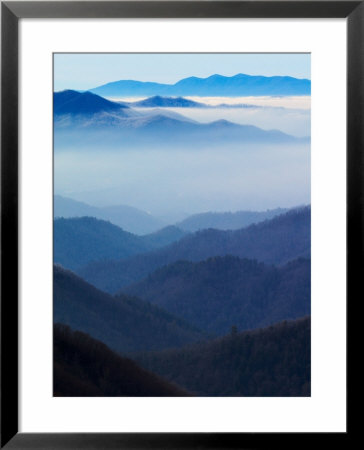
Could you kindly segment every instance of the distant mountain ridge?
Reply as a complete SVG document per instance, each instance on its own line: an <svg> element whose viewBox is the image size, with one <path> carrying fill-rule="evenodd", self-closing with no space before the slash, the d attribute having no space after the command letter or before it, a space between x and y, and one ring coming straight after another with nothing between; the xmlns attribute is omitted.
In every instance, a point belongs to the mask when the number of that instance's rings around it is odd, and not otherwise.
<svg viewBox="0 0 364 450"><path fill-rule="evenodd" d="M153 96L142 100L131 102L117 102L120 104L126 105L130 107L137 108L209 108L207 109L222 108L232 109L241 108L264 108L263 106L251 104L242 103L236 104L238 103L228 104L224 103L212 105L206 103L198 102L182 97L171 97Z"/></svg>
<svg viewBox="0 0 364 450"><path fill-rule="evenodd" d="M242 125L222 119L207 123L200 123L175 112L159 110L142 113L133 108L128 108L116 102L110 101L89 92L80 93L73 91L65 91L54 94L54 129L55 149L59 150L70 145L80 148L104 147L106 144L110 148L130 147L136 145L145 145L149 147L153 144L169 146L178 140L179 144L183 143L211 145L223 142L225 144L238 142L275 144L294 143L306 142L308 138L297 138L277 130L265 130L252 125ZM70 96L72 101L67 101Z"/></svg>
<svg viewBox="0 0 364 450"><path fill-rule="evenodd" d="M87 91L83 93L71 90L64 90L66 91L55 92L53 95L53 110L55 116L67 114L80 115L91 115L102 112L110 112L122 114L124 113L124 109L128 109L129 107L123 104L112 102L99 96Z"/></svg>
<svg viewBox="0 0 364 450"><path fill-rule="evenodd" d="M184 97L170 97L154 96L146 99L134 102L129 102L128 105L132 107L168 107L191 108L195 108L193 107L204 108L208 106L202 103L183 98Z"/></svg>
<svg viewBox="0 0 364 450"><path fill-rule="evenodd" d="M150 149L173 148L183 146L191 151L208 146L251 144L279 145L290 144L306 144L310 141L310 137L296 137L275 129L263 129L253 125L235 123L222 119L206 123L193 120L175 111L171 111L166 108L133 108L114 101L110 101L87 91L82 93L74 91L65 91L54 94L54 145L55 151L59 152L70 147L79 151L87 151L104 149L118 151L123 148L128 149L137 148ZM67 101L70 96L72 101Z"/></svg>
<svg viewBox="0 0 364 450"><path fill-rule="evenodd" d="M95 263L81 268L77 271L84 279L101 289L108 292L117 292L125 286L140 280L157 269L168 264L181 260L196 262L215 256L233 255L242 258L254 259L269 264L281 265L299 257L310 258L311 207L304 207L275 217L272 219L237 230L226 231L210 229L204 230L191 234L168 246L151 252L135 256L124 260Z"/></svg>
<svg viewBox="0 0 364 450"><path fill-rule="evenodd" d="M311 91L311 82L307 79L301 79L285 76L274 76L270 77L239 74L229 77L216 74L206 78L190 77L181 80L173 84L165 84L153 82L145 82L130 80L121 80L112 82L90 89L90 91L99 95L109 97L168 96L242 96L289 95L310 95Z"/></svg>
<svg viewBox="0 0 364 450"><path fill-rule="evenodd" d="M233 230L245 227L250 225L253 223L258 223L289 211L287 208L276 208L276 209L264 211L248 211L226 212L209 212L191 215L182 221L177 223L176 225L183 230L193 232L209 228L212 228L222 230Z"/></svg>
<svg viewBox="0 0 364 450"><path fill-rule="evenodd" d="M54 195L54 218L61 218L82 217L87 216L109 221L114 224L120 227L124 230L139 235L143 235L161 230L166 224L162 221L146 212L127 205L119 205L100 207L92 206L82 202L58 195Z"/></svg>

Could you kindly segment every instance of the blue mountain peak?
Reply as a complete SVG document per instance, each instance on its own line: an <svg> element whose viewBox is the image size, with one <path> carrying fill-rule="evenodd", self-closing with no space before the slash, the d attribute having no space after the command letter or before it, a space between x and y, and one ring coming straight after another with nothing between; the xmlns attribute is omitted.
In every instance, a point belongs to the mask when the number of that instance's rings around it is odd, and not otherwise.
<svg viewBox="0 0 364 450"><path fill-rule="evenodd" d="M54 114L77 114L90 115L102 112L117 112L129 107L128 106L110 101L93 93L88 91L84 92L81 92L70 90L63 91L54 93Z"/></svg>

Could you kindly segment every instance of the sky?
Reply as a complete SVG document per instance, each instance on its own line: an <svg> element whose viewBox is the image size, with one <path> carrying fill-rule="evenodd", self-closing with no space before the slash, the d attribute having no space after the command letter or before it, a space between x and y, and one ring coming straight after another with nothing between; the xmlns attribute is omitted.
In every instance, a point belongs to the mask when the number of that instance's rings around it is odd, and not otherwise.
<svg viewBox="0 0 364 450"><path fill-rule="evenodd" d="M54 54L54 90L58 91L66 89L86 90L117 80L130 80L149 81L172 84L186 77L195 76L203 78L216 74L231 76L241 73L250 75L279 76L289 76L311 79L310 54L188 54L73 54L59 54Z"/></svg>

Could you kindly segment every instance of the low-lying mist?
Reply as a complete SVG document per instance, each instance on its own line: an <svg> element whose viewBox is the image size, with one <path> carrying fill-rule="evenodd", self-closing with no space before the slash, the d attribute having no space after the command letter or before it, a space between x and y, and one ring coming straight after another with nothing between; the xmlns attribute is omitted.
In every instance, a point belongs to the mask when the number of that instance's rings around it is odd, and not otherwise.
<svg viewBox="0 0 364 450"><path fill-rule="evenodd" d="M266 130L276 129L296 137L303 137L310 136L311 117L310 110L266 107L248 107L244 108L240 107L238 108L163 108L164 111L170 111L178 113L184 116L202 123L207 123L222 119L242 125L253 125ZM136 111L150 112L151 108L137 108Z"/></svg>
<svg viewBox="0 0 364 450"><path fill-rule="evenodd" d="M157 214L188 212L193 213L209 211L263 210L280 206L287 207L310 203L310 149L309 144L278 146L260 146L256 145L198 149L198 151L186 151L182 148L138 150L134 149L118 152L101 149L88 152L80 152L73 148L55 154L54 175L55 193L66 196L95 205L102 206L117 204L127 204Z"/></svg>

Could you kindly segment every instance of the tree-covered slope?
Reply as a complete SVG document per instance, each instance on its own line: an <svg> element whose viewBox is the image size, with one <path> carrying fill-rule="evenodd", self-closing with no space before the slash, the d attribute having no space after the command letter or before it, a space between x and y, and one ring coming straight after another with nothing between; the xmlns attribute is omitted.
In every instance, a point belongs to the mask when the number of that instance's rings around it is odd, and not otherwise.
<svg viewBox="0 0 364 450"><path fill-rule="evenodd" d="M138 366L135 362L127 358L121 357L112 351L104 344L79 331L73 331L67 326L57 323L54 327L53 343L54 357L54 369L53 373L54 381L53 389L55 396L78 397L91 397L98 396L102 397L125 396L185 396L189 394L185 391L163 380L159 377Z"/></svg>
<svg viewBox="0 0 364 450"><path fill-rule="evenodd" d="M226 231L211 229L204 230L191 234L168 246L148 253L117 261L108 261L90 264L79 269L78 273L89 282L107 292L116 292L125 286L140 280L162 266L181 260L197 262L215 256L233 255L242 258L255 259L262 262L280 265L300 257L310 258L310 246L311 215L310 206L301 209L293 210L269 220L242 229Z"/></svg>
<svg viewBox="0 0 364 450"><path fill-rule="evenodd" d="M147 234L140 237L145 244L154 249L160 248L168 245L179 240L183 237L188 233L182 230L176 226L171 225L163 228L153 233Z"/></svg>
<svg viewBox="0 0 364 450"><path fill-rule="evenodd" d="M54 262L62 265L73 270L91 262L110 259L119 259L129 257L136 254L145 252L149 250L153 247L139 237L123 230L117 226L111 223L91 217L81 217L79 218L59 218L54 221Z"/></svg>
<svg viewBox="0 0 364 450"><path fill-rule="evenodd" d="M263 329L241 333L233 332L228 336L202 344L171 351L167 351L136 355L135 359L144 367L183 387L198 396L310 396L311 352L310 317L295 321L282 323Z"/></svg>
<svg viewBox="0 0 364 450"><path fill-rule="evenodd" d="M54 270L54 322L64 323L72 328L88 333L94 338L102 341L112 349L119 352L124 352L140 350L154 350L166 348L178 347L202 339L204 334L182 320L147 302L142 301L137 298L124 295L114 297L99 290L84 281L71 272L55 265Z"/></svg>
<svg viewBox="0 0 364 450"><path fill-rule="evenodd" d="M280 267L268 266L262 263L232 256L211 258L197 263L180 261L161 268L140 282L125 288L124 292L130 295L135 295L156 305L200 328L221 335L228 333L233 324L240 330L244 330L263 327L285 319L294 319L310 314L310 260L299 259Z"/></svg>

